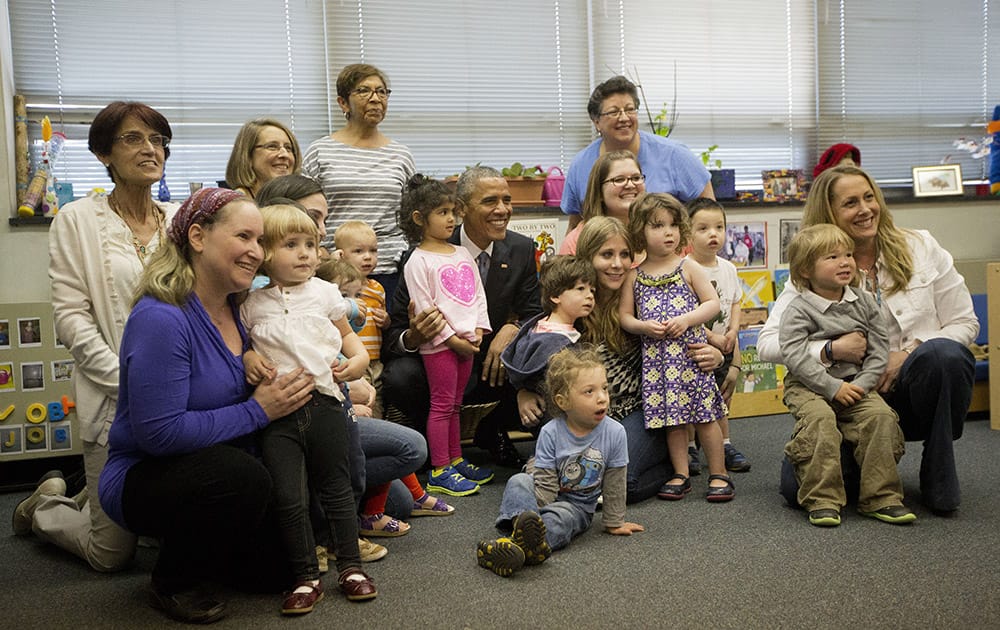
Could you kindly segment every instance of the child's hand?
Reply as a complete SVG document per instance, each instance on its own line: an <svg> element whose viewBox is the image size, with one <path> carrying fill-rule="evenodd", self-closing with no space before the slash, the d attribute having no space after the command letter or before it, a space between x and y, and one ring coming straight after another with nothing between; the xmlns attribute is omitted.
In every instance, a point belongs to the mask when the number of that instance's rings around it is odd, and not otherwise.
<svg viewBox="0 0 1000 630"><path fill-rule="evenodd" d="M723 399L727 406L730 405L738 375L740 371L736 366L730 365L720 389Z"/></svg>
<svg viewBox="0 0 1000 630"><path fill-rule="evenodd" d="M545 402L543 397L536 393L526 389L520 389L517 393L517 398L520 420L522 425L529 428L536 426L544 419L545 411Z"/></svg>
<svg viewBox="0 0 1000 630"><path fill-rule="evenodd" d="M663 322L652 320L641 321L641 325L642 330L640 333L641 335L656 339L664 339L666 335L666 327Z"/></svg>
<svg viewBox="0 0 1000 630"><path fill-rule="evenodd" d="M626 536L630 536L631 534L645 531L644 527L636 523L626 522L621 525L621 526L613 528L606 528L606 532L613 535Z"/></svg>
<svg viewBox="0 0 1000 630"><path fill-rule="evenodd" d="M858 386L847 382L842 382L838 391L834 396L834 400L845 406L850 406L857 402L866 395L864 390Z"/></svg>
<svg viewBox="0 0 1000 630"><path fill-rule="evenodd" d="M272 380L276 375L276 369L259 354L255 351L251 349L244 353L243 360L246 376L246 380L250 385L255 385Z"/></svg>
<svg viewBox="0 0 1000 630"><path fill-rule="evenodd" d="M472 342L457 335L453 335L444 341L445 345L450 349L461 356L468 357L474 356L478 351L479 347Z"/></svg>
<svg viewBox="0 0 1000 630"><path fill-rule="evenodd" d="M368 312L376 326L381 329L389 328L390 320L386 311L380 308L370 308Z"/></svg>
<svg viewBox="0 0 1000 630"><path fill-rule="evenodd" d="M359 354L352 357L346 361L338 361L333 367L332 371L334 379L338 383L354 381L361 378L364 374L366 367L365 356Z"/></svg>
<svg viewBox="0 0 1000 630"><path fill-rule="evenodd" d="M735 351L738 335L738 331L734 329L730 329L724 334L725 342L724 347L720 348L725 355Z"/></svg>
<svg viewBox="0 0 1000 630"><path fill-rule="evenodd" d="M690 326L686 315L681 315L664 322L666 335L671 338L676 338L682 335Z"/></svg>
<svg viewBox="0 0 1000 630"><path fill-rule="evenodd" d="M706 335L708 343L717 348L719 348L725 355L726 351L724 347L726 343L726 336L707 329L706 330Z"/></svg>

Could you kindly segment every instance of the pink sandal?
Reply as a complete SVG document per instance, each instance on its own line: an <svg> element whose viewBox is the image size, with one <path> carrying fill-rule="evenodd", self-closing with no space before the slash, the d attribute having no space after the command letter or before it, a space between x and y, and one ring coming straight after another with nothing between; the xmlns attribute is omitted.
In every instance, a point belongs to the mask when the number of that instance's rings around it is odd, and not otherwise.
<svg viewBox="0 0 1000 630"><path fill-rule="evenodd" d="M398 537L407 534L410 529L409 524L391 517L381 528L377 525L385 515L384 513L378 513L368 516L363 516L359 522L359 535L370 537Z"/></svg>
<svg viewBox="0 0 1000 630"><path fill-rule="evenodd" d="M434 503L432 507L428 508L423 505L432 498L430 494L425 493L423 497L414 502L410 517L429 516L449 516L453 514L456 509L439 498L434 498Z"/></svg>

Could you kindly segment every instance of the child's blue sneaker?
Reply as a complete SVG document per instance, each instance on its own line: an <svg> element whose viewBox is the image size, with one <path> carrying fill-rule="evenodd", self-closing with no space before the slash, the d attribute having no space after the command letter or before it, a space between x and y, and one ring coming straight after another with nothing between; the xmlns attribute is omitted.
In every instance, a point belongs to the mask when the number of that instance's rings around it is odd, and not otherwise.
<svg viewBox="0 0 1000 630"><path fill-rule="evenodd" d="M467 479L481 485L488 483L494 478L494 474L492 470L484 467L479 467L472 464L463 458L460 458L451 464L458 473Z"/></svg>
<svg viewBox="0 0 1000 630"><path fill-rule="evenodd" d="M429 473L428 484L426 488L427 492L432 492L446 494L452 496L466 496L478 492L479 488L479 484L464 477L453 466L449 465L441 469L438 474L434 474L433 470Z"/></svg>

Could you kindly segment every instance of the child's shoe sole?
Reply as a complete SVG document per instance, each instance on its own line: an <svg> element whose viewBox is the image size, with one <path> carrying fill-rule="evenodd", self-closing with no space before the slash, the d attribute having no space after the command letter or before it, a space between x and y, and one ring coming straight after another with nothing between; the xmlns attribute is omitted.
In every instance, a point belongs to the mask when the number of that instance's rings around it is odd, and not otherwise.
<svg viewBox="0 0 1000 630"><path fill-rule="evenodd" d="M546 527L541 517L535 511L527 511L520 514L514 519L511 540L523 551L526 565L535 565L540 564L550 557L552 552L550 547L546 540Z"/></svg>
<svg viewBox="0 0 1000 630"><path fill-rule="evenodd" d="M498 539L481 541L477 547L477 563L482 567L492 571L502 577L511 577L515 571L523 567L525 563L525 555L521 548L508 538L500 538Z"/></svg>

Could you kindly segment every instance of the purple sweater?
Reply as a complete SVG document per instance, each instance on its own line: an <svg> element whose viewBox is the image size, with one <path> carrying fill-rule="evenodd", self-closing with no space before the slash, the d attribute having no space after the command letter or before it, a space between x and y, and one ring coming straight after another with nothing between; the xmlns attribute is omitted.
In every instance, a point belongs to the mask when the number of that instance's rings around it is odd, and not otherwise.
<svg viewBox="0 0 1000 630"><path fill-rule="evenodd" d="M127 321L120 349L120 385L117 412L109 433L109 458L100 478L99 495L102 508L113 520L127 528L122 509L122 494L127 472L136 463L146 458L184 454L249 434L268 424L268 419L260 405L250 397L241 357L232 354L196 296L192 294L188 303L180 309L147 296L138 301ZM249 340L234 306L233 315L246 348Z"/></svg>

